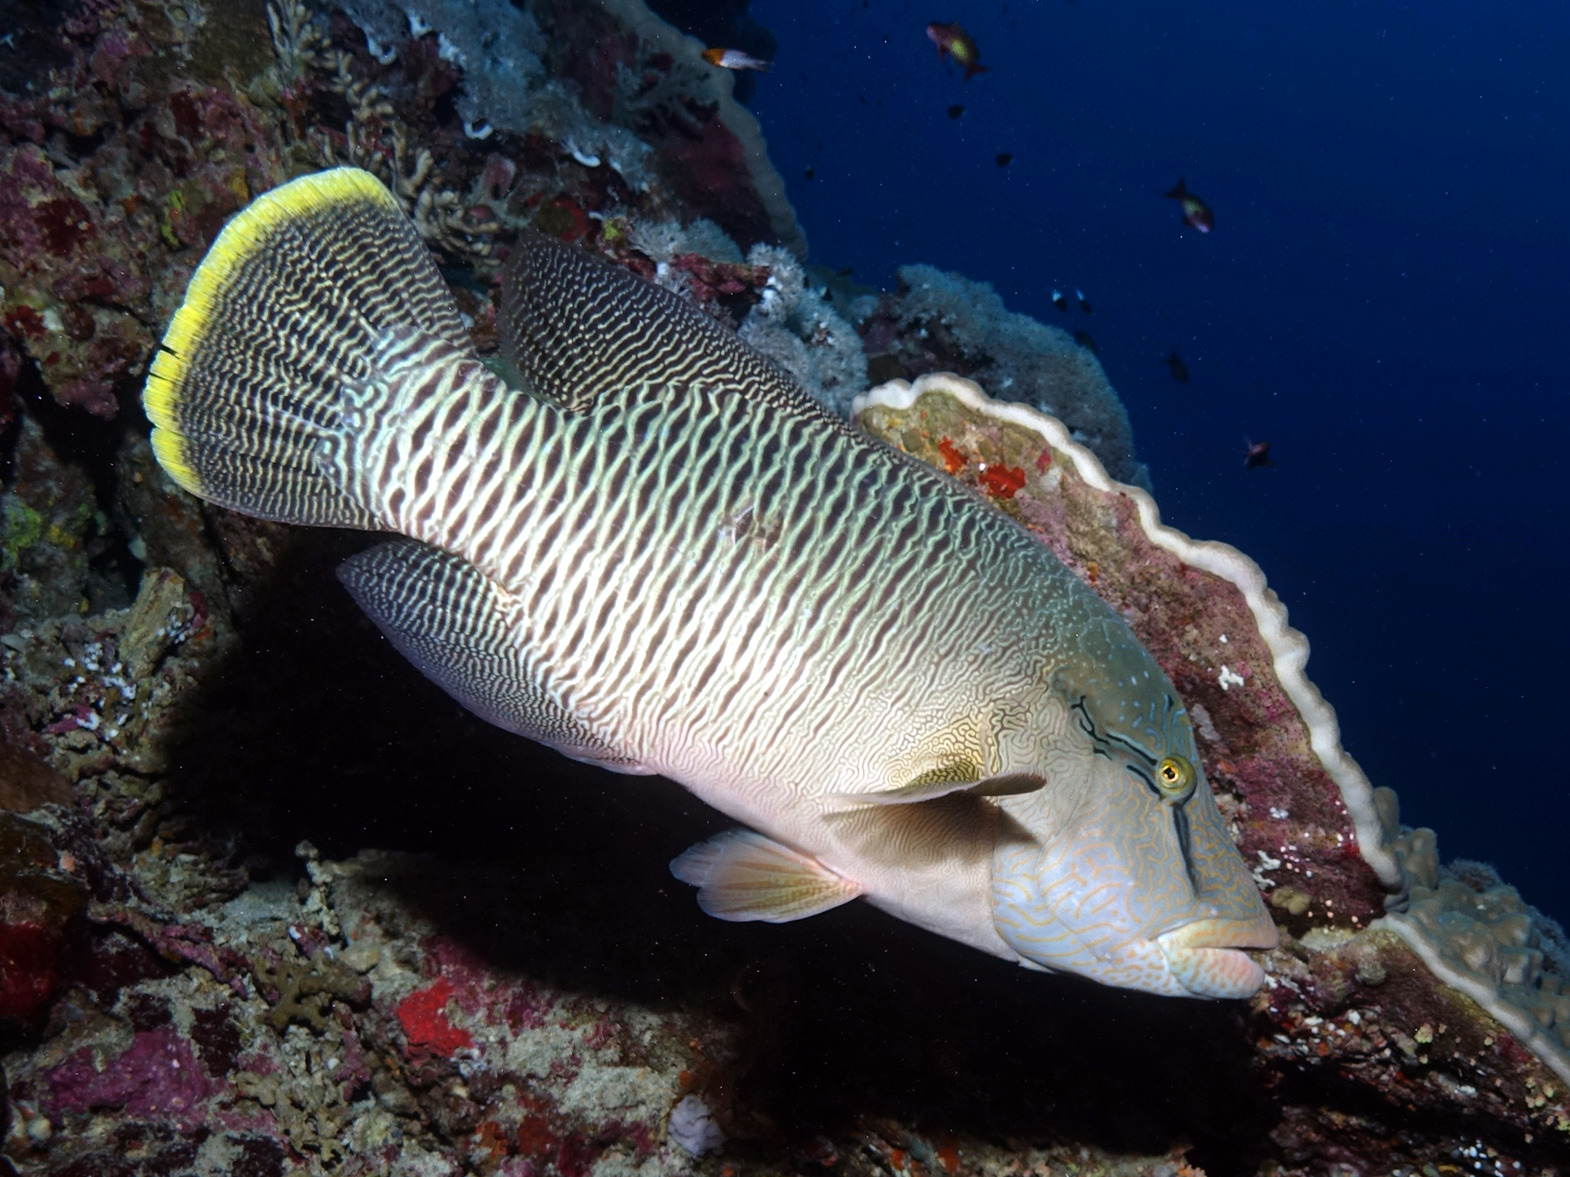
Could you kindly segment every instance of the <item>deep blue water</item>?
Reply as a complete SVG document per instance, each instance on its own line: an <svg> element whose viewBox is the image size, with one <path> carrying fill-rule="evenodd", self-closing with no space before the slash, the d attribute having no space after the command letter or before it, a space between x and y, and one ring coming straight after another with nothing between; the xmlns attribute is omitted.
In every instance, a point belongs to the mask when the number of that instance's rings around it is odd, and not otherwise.
<svg viewBox="0 0 1570 1177"><path fill-rule="evenodd" d="M891 289L896 266L922 261L994 283L1011 308L1095 337L1105 369L1127 405L1166 520L1195 536L1230 541L1258 560L1314 647L1308 671L1340 713L1345 744L1376 784L1397 788L1407 822L1436 827L1442 855L1493 861L1531 902L1570 924L1570 873L1561 867L1570 830L1570 639L1570 494L1563 462L1570 451L1570 71L1570 8L1544 3L1328 3L1282 9L1238 2L1180 6L1145 0L967 0L939 10L897 0L754 0L751 13L779 38L776 66L751 99L819 262ZM965 83L924 35L928 21L962 22L992 71ZM1215 232L1203 237L1182 226L1176 202L1161 197L1181 177L1215 209ZM1049 304L1052 286L1084 288L1095 313L1059 315ZM1270 440L1277 468L1244 472L1243 438ZM1176 346L1192 376L1177 384L1162 359Z"/></svg>

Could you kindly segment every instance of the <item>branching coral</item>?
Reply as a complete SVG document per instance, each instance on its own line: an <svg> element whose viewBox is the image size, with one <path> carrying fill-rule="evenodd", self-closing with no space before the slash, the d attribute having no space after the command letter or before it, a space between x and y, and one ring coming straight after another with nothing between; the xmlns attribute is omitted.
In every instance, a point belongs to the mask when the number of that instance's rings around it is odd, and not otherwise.
<svg viewBox="0 0 1570 1177"><path fill-rule="evenodd" d="M731 264L739 264L744 260L740 249L716 223L706 218L698 218L684 225L676 220L651 220L627 216L623 221L628 245L657 263L667 263L680 254L696 254L711 260Z"/></svg>
<svg viewBox="0 0 1570 1177"><path fill-rule="evenodd" d="M323 167L346 163L371 171L387 184L424 239L472 265L484 264L492 254L491 238L501 226L489 215L475 212L479 206L443 184L430 148L412 146L406 124L399 120L387 91L354 73L350 54L329 48L318 26L299 0L283 0L281 7L268 7L269 21L280 71L296 85L314 73L321 75L326 89L342 98L350 113L340 140L317 125L306 133L317 164Z"/></svg>
<svg viewBox="0 0 1570 1177"><path fill-rule="evenodd" d="M750 265L767 267L770 275L759 302L741 325L739 338L776 363L829 408L847 417L852 399L865 390L867 383L867 359L856 331L817 290L810 289L802 266L788 250L757 244L748 255Z"/></svg>

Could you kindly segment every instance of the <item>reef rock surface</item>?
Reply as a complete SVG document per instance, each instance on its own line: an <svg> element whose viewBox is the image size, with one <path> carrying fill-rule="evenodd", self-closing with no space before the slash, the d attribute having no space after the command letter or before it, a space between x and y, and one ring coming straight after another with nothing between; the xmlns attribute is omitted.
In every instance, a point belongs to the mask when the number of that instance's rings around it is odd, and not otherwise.
<svg viewBox="0 0 1570 1177"><path fill-rule="evenodd" d="M511 235L527 224L579 242L694 300L842 407L873 373L956 365L988 380L1000 347L917 291L838 302L794 261L804 244L756 133L720 78L696 70L696 47L631 0L591 4L229 4L224 10L99 0L32 7L16 53L0 58L0 409L6 469L0 539L0 1173L66 1177L505 1174L1135 1174L1570 1173L1564 940L1485 866L1439 863L1431 833L1401 827L1393 804L1344 763L1269 590L1216 575L1204 548L1154 527L1151 500L1106 478L1103 464L1139 481L1127 424L1094 364L1067 352L1050 363L1052 387L1008 390L1027 404L1094 405L1071 428L949 376L887 387L859 401L861 426L964 480L1027 526L1128 618L1190 702L1209 778L1285 934L1252 1003L1173 1002L1024 972L853 905L792 927L726 925L704 918L665 864L724 823L673 784L604 775L483 725L399 659L338 588L331 568L366 537L283 529L205 507L173 489L153 462L132 406L155 339L222 221L254 195L302 171L353 161L387 181L447 268L479 349L494 348L493 278Z"/></svg>

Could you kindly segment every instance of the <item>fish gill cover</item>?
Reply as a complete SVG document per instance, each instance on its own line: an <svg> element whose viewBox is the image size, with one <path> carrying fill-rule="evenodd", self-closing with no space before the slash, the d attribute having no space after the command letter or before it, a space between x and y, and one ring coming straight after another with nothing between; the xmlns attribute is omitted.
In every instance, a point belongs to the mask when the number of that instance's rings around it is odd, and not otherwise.
<svg viewBox="0 0 1570 1177"><path fill-rule="evenodd" d="M1441 14L1421 29L1390 8L1264 19L1240 9L1179 18L1072 4L912 14L873 0L860 9L762 8L779 49L713 31L685 39L637 5L229 5L222 17L149 3L38 7L0 35L0 378L6 396L4 781L0 783L0 1040L6 1163L26 1173L737 1172L1109 1172L1550 1171L1566 1153L1564 937L1512 889L1562 912L1546 868L1563 800L1512 792L1539 781L1541 714L1563 698L1563 630L1540 588L1563 580L1552 524L1563 486L1533 484L1531 455L1561 446L1542 237L1559 117L1530 93L1564 39L1547 13ZM164 481L128 408L194 267L229 216L290 177L347 162L375 172L443 266L471 342L487 356L498 346L492 278L525 225L580 243L703 307L843 414L867 383L924 377L862 401L861 420L1019 519L1127 619L1183 695L1218 806L1283 934L1247 1006L1178 1004L1021 973L853 906L791 927L729 928L703 919L663 863L721 825L674 788L606 778L476 722L389 652L332 581L356 543L199 507ZM1303 646L1250 560L1157 526L1150 502L1100 473L1134 461L1133 436L1169 520L1241 543L1284 590L1358 763L1303 671ZM773 149L702 51L720 44L777 59L753 101ZM924 34L929 16L961 27L989 69L966 80ZM1164 196L1179 179L1213 211L1207 234ZM1486 163L1489 196L1469 191L1449 160ZM1245 437L1270 444L1275 466L1244 470ZM1071 341L1093 304L1100 361ZM1352 155L1304 164L1318 133ZM785 179L823 267L808 266ZM1444 90L1429 61L1448 60L1465 81Z"/></svg>

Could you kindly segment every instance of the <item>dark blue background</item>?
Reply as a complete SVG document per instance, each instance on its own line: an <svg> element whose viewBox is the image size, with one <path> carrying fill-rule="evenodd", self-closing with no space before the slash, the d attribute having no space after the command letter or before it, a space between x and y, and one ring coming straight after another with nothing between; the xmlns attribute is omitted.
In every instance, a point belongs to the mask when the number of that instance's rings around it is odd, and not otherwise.
<svg viewBox="0 0 1570 1177"><path fill-rule="evenodd" d="M1166 520L1193 535L1232 542L1258 560L1314 647L1308 671L1340 714L1346 746L1376 783L1399 791L1405 821L1436 827L1443 856L1487 859L1534 904L1570 923L1570 873L1561 867L1570 830L1569 523L1564 457L1570 448L1567 204L1570 199L1570 8L1550 4L1328 3L1268 12L1254 3L968 0L940 11L897 0L755 0L751 12L779 38L777 63L752 100L819 263L853 267L857 280L891 289L897 265L923 261L993 283L1011 308L1094 336L1108 374L1127 405ZM928 21L961 21L992 71L965 84L924 35ZM1180 176L1216 210L1208 238L1182 228L1177 203L1160 197ZM1244 473L1244 436L1271 441L1278 468ZM1096 313L1053 311L1052 286L1083 287ZM1193 379L1177 384L1162 359L1175 345Z"/></svg>

